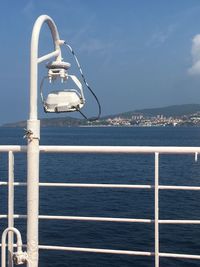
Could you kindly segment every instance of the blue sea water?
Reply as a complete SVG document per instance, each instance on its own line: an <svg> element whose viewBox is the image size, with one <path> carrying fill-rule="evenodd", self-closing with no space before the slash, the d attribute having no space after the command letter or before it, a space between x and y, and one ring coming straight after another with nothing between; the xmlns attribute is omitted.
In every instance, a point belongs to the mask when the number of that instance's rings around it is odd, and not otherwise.
<svg viewBox="0 0 200 267"><path fill-rule="evenodd" d="M64 182L134 184L154 184L154 155L127 155L45 154L41 154L40 169L40 182ZM74 188L41 188L40 190L40 215L92 216L131 218L154 218L154 190L126 189ZM154 224L123 223L99 222L40 220L40 245L51 245L81 247L149 251L154 251ZM104 128L42 128L41 135L41 145L97 145L154 146L200 146L200 128L116 128L112 127ZM148 257L69 252L44 251L40 250L40 267L56 267L65 266L76 267L99 266L128 267L132 266L143 267L154 266L154 257ZM194 155L160 155L160 185L195 185L200 186L200 159L196 163ZM196 254L200 256L200 225L160 225L160 252ZM200 219L200 191L174 191L160 190L160 219ZM25 144L23 129L0 128L0 144ZM200 265L200 261L194 260L160 258L160 267L194 267ZM15 154L15 181L26 181L26 154ZM26 214L26 188L15 187L15 214ZM5 214L7 210L7 189L3 186L0 190L0 214ZM7 155L3 153L0 156L0 179L5 181L7 176ZM27 229L25 221L15 220L15 225L22 233ZM6 225L6 221L1 220L0 225L1 234ZM23 239L26 242L26 237L23 233Z"/></svg>

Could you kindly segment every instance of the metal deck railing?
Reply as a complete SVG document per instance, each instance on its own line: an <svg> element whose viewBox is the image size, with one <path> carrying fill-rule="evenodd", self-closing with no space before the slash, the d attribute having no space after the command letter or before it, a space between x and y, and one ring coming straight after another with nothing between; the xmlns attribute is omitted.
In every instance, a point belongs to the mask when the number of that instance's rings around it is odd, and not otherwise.
<svg viewBox="0 0 200 267"><path fill-rule="evenodd" d="M67 220L90 221L136 223L154 224L155 240L155 246L154 251L117 250L109 249L88 248L80 247L74 247L39 245L39 249L44 250L49 250L72 251L81 252L102 253L145 256L151 256L155 257L155 267L159 267L159 261L160 257L193 259L200 260L200 255L185 254L169 253L165 253L159 250L159 224L200 224L200 220L163 220L159 218L159 190L200 190L200 186L184 186L164 185L160 185L159 180L159 156L162 154L194 154L196 161L198 153L200 153L200 147L139 147L117 146L40 146L40 153L75 153L116 154L155 154L154 185L118 184L102 184L80 183L39 183L39 187L75 187L98 188L122 188L131 190L138 189L143 189L154 190L154 219L132 218L93 217L73 216L55 216L39 215L39 220ZM4 152L8 153L8 182L0 181L0 187L4 186L8 186L8 214L1 214L0 219L8 219L8 227L14 227L14 219L26 219L28 215L14 214L14 186L26 186L27 184L23 182L14 182L14 153L26 152L27 148L26 146L0 146L0 153ZM11 231L8 235L8 250L11 254L15 245L13 243L13 234ZM12 262L8 262L8 266L12 266Z"/></svg>

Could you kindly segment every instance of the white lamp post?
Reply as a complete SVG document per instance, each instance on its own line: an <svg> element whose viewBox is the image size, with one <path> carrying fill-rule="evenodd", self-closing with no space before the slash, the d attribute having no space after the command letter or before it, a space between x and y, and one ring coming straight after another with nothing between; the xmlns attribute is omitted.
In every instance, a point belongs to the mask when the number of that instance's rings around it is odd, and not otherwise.
<svg viewBox="0 0 200 267"><path fill-rule="evenodd" d="M38 235L39 199L39 154L40 126L40 122L38 119L38 111L37 107L38 97L38 64L54 57L54 61L47 63L48 72L48 76L43 78L40 88L40 92L45 112L54 112L58 113L63 112L69 112L78 111L85 117L83 113L79 110L84 106L85 102L83 91L83 87L81 83L75 75L69 75L67 72L71 64L63 61L61 54L61 47L64 43L69 49L73 55L81 75L85 84L96 100L99 107L99 114L97 118L100 116L101 110L100 104L95 94L87 83L78 60L73 50L64 40L60 40L57 28L53 20L48 15L41 15L36 21L33 28L31 42L30 69L30 110L26 133L27 141L27 253L22 251L22 245L20 232L16 228L8 227L4 232L2 238L2 258L1 263L2 267L6 265L6 238L8 232L14 232L18 237L17 252L13 254L13 259L16 265L27 263L27 267L38 267ZM54 51L41 57L38 57L38 48L40 31L44 23L47 23L52 35L54 46ZM79 89L67 89L50 92L46 98L43 97L42 89L45 78L48 78L49 82L59 79L62 83L67 81L69 77ZM13 265L11 261L9 261L9 266Z"/></svg>
<svg viewBox="0 0 200 267"><path fill-rule="evenodd" d="M84 83L92 94L96 101L99 107L99 114L97 118L99 118L101 111L100 104L95 94L87 83L78 60L73 50L64 40L60 40L57 28L53 20L48 15L41 15L36 21L33 28L31 42L30 71L30 109L29 118L27 122L27 130L26 134L28 142L27 147L27 249L28 259L27 263L29 267L38 267L38 226L39 204L39 151L40 129L40 122L38 119L38 111L37 107L38 101L38 64L50 59L55 59L47 64L48 72L48 76L43 78L40 88L40 92L45 112L54 112L58 113L63 112L69 112L78 111L85 117L79 110L85 105L85 100L83 92L83 87L81 83L75 75L69 75L67 72L70 66L70 63L64 62L61 55L61 47L64 43L72 53L76 62ZM54 51L41 57L38 57L38 47L41 28L44 23L47 23L52 35L54 46ZM45 78L48 78L49 82L52 82L58 79L62 82L66 82L70 78L78 89L65 89L61 91L51 91L45 99L43 95L43 86Z"/></svg>
<svg viewBox="0 0 200 267"><path fill-rule="evenodd" d="M54 22L50 17L46 15L41 15L36 21L33 28L32 34L31 45L30 68L30 109L29 118L27 122L27 137L28 141L27 156L27 214L27 242L28 264L29 267L38 267L38 226L39 204L39 151L40 129L40 122L38 119L38 112L37 108L38 96L38 64L42 62L51 58L54 58L58 61L62 61L61 55L61 51L60 46L65 42L60 40L58 31L56 26ZM54 44L54 51L48 54L38 58L38 49L39 37L41 28L44 23L46 23L50 29Z"/></svg>

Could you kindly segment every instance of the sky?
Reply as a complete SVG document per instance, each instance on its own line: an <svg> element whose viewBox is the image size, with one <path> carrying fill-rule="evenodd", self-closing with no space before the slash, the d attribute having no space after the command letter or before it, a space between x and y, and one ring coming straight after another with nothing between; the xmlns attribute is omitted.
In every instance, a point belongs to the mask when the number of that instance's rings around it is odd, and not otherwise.
<svg viewBox="0 0 200 267"><path fill-rule="evenodd" d="M194 0L122 0L17 0L1 0L0 30L1 56L0 73L1 90L0 105L0 124L28 119L29 107L29 74L30 42L33 25L38 16L45 14L49 15L55 21L61 38L67 41L74 49L79 59L88 82L100 100L102 108L102 115L108 115L143 108L151 108L171 105L193 103L200 103L200 0ZM49 28L44 24L40 36L39 51L40 55L51 52L53 47ZM94 116L97 112L97 107L94 100L85 88L86 100L84 111L88 116ZM64 59L72 64L69 74L74 74L80 77L72 57L64 48L62 55ZM39 82L46 73L45 64L39 64ZM39 117L51 117L51 115L44 114L40 99L38 99Z"/></svg>

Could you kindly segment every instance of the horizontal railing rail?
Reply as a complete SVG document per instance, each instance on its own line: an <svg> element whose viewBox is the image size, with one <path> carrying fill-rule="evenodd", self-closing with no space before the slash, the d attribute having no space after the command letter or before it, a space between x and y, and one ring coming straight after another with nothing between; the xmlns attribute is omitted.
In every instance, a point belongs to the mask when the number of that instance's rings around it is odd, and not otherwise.
<svg viewBox="0 0 200 267"><path fill-rule="evenodd" d="M91 188L113 188L136 189L153 189L156 187L153 185L139 185L119 184L97 184L77 183L39 183L39 186L44 187L68 187ZM200 190L200 186L173 186L159 185L158 188L162 190L185 190L198 191ZM13 185L16 186L25 186L28 184L24 182L14 182ZM8 182L0 182L0 186L7 186L8 184Z"/></svg>
<svg viewBox="0 0 200 267"><path fill-rule="evenodd" d="M82 216L63 216L43 215L38 215L39 219L44 220L65 220L88 221L93 221L112 222L132 223L155 223L155 220L153 219L144 219L124 218L104 217L92 217L86 216L88 217ZM177 220L173 219L175 220L158 220L159 224L200 224L200 220ZM27 217L27 215L18 214L14 214L13 217L13 218L18 219L26 219ZM7 219L8 217L8 215L4 214L2 215L0 215L0 219Z"/></svg>
<svg viewBox="0 0 200 267"><path fill-rule="evenodd" d="M147 219L145 218L125 218L103 217L79 216L65 216L43 215L39 215L39 220L59 220L86 221L128 223L134 223L155 224L155 251L140 251L118 250L93 248L71 247L39 245L39 249L46 250L77 251L78 252L104 253L145 256L155 256L155 267L159 267L159 257L178 258L183 258L200 260L200 255L169 253L164 253L159 251L159 224L191 224L196 225L200 224L200 220L186 220L168 219L163 220L159 218L159 190L183 190L200 191L200 186L159 185L159 158L160 154L190 154L195 156L196 161L200 152L200 147L170 147L150 146L146 147L128 146L40 146L40 153L84 153L107 154L151 154L155 156L155 183L153 184L110 184L102 183L98 184L86 183L39 183L39 187L53 187L76 188L102 188L123 189L130 190L135 189L154 190L154 218ZM14 153L27 153L27 146L10 146L0 146L0 153L7 152L9 156L9 160L8 181L0 181L0 187L8 186L8 214L0 214L0 220L8 219L8 226L13 228L15 219L27 219L27 214L14 214L14 187L28 186L26 182L18 182L14 181ZM8 248L11 252L15 246L13 243L13 236L10 232L8 242Z"/></svg>
<svg viewBox="0 0 200 267"><path fill-rule="evenodd" d="M166 147L160 146L63 146L41 145L39 148L40 152L45 153L98 153L96 154L103 153L103 154L110 153L118 153L116 154L123 153L128 153L126 154L134 153L155 154L153 153L168 154L193 154L195 155L200 153L200 147L190 147L168 146L164 146ZM23 145L0 145L0 152L10 152L8 151L17 152L26 152L27 150L27 146Z"/></svg>

